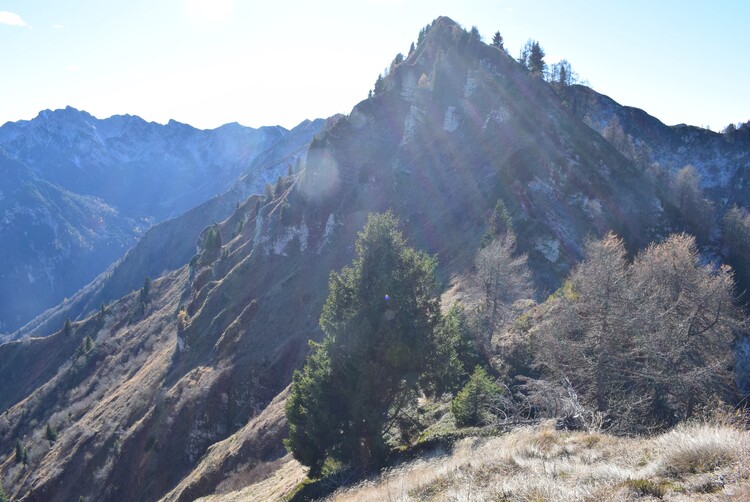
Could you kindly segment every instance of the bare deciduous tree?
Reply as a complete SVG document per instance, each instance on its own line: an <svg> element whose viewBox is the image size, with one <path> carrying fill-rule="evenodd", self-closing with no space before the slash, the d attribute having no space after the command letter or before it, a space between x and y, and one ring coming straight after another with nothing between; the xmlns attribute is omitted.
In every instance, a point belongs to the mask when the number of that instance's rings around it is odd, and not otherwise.
<svg viewBox="0 0 750 502"><path fill-rule="evenodd" d="M533 297L533 288L530 274L527 263L527 254L516 255L516 241L513 232L507 232L492 241L478 252L475 263L476 267L476 274L475 279L476 285L482 296L483 303L482 307L493 328L508 320L512 316L514 303L522 299Z"/></svg>
<svg viewBox="0 0 750 502"><path fill-rule="evenodd" d="M584 404L616 419L618 428L632 431L647 427L671 425L692 415L699 404L706 404L716 395L725 395L731 380L730 368L731 346L736 334L744 329L745 317L734 302L732 273L729 268L700 264L695 239L685 234L672 236L660 244L651 245L628 264L622 240L611 234L601 240L588 243L586 260L572 273L568 287L549 304L545 320L540 327L540 342L536 360L549 377L569 379Z"/></svg>
<svg viewBox="0 0 750 502"><path fill-rule="evenodd" d="M683 234L671 236L661 244L650 246L637 257L633 265L633 283L631 288L637 303L636 361L644 387L641 392L649 402L651 415L661 422L674 423L691 415L697 403L707 403L713 395L725 393L731 383L730 362L732 341L743 326L743 314L735 304L733 294L734 286L731 269L725 265L716 269L710 265L701 265L694 237Z"/></svg>

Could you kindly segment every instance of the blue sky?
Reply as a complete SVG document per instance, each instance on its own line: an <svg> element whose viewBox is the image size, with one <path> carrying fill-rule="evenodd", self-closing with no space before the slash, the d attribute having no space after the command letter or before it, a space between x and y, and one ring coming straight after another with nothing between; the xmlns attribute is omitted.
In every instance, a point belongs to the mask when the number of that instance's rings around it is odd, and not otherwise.
<svg viewBox="0 0 750 502"><path fill-rule="evenodd" d="M550 63L565 57L592 87L623 104L640 107L668 124L686 123L720 130L729 123L750 120L750 29L750 1L543 1L499 0L430 1L390 0L332 1L274 0L262 2L243 0L0 0L0 122L33 118L40 110L71 105L100 117L128 113L163 123L172 118L204 129L235 121L250 126L279 124L289 128L303 120L347 112L367 94L377 76L399 51L405 53L421 27L440 15L447 15L468 28L476 24L486 41L499 29L512 56L529 37L540 42Z"/></svg>

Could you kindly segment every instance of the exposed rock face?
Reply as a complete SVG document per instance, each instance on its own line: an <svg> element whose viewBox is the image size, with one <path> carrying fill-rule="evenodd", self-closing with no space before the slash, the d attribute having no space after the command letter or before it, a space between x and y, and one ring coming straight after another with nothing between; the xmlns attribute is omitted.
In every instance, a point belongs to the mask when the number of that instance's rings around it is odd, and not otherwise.
<svg viewBox="0 0 750 502"><path fill-rule="evenodd" d="M602 134L609 127L617 123L625 134L631 137L636 147L644 147L648 154L647 162L657 162L662 169L673 172L687 165L693 165L700 173L702 185L720 208L728 208L735 204L746 207L750 206L750 192L745 188L750 175L750 135L728 135L688 125L667 126L644 111L636 108L621 105L610 98L584 86L574 85L559 90L570 110L595 130Z"/></svg>
<svg viewBox="0 0 750 502"><path fill-rule="evenodd" d="M282 455L283 420L279 420L280 400L271 401L286 388L308 351L308 340L322 337L317 322L326 297L329 273L351 263L355 238L369 213L391 209L398 217L411 246L437 254L443 282L468 274L490 214L499 198L508 206L520 250L528 253L539 292L553 290L581 255L584 238L615 229L634 250L647 242L664 217L653 187L640 170L563 105L559 97L545 82L532 77L505 53L479 42L448 18L438 18L414 52L385 78L385 91L355 106L349 116L330 119L313 141L303 163L262 197L252 196L221 223L189 242L199 248L189 264L154 281L146 303L137 291L116 301L103 313L74 324L72 331L0 346L0 379L8 385L3 403L10 409L0 421L0 452L11 452L17 438L33 452L26 471L0 458L0 471L17 497L27 500L70 500L82 495L95 500L190 500L211 492L221 480L220 469L251 468ZM95 348L84 356L75 356L75 348L87 334L95 339ZM53 446L42 437L46 422L60 431ZM220 232L222 247L209 246L208 234ZM36 361L33 372L22 371L21 361ZM135 259L128 274L144 277Z"/></svg>

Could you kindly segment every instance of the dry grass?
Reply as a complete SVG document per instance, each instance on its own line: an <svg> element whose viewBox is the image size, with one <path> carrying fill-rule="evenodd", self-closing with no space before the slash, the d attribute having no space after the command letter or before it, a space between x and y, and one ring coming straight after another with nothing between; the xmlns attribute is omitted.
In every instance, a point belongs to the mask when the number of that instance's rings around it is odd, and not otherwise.
<svg viewBox="0 0 750 502"><path fill-rule="evenodd" d="M519 429L505 436L485 439L463 439L450 453L437 451L421 459L392 468L376 478L336 492L330 497L330 501L512 501L678 500L745 500L750 491L750 433L728 425L695 424L681 427L665 435L653 438L617 438L605 434L555 431L550 423L542 426Z"/></svg>
<svg viewBox="0 0 750 502"><path fill-rule="evenodd" d="M660 438L659 442L662 448L661 469L661 474L676 477L683 477L692 474L709 472L721 467L738 462L747 455L747 433L737 429L718 426L704 425L699 428L695 427L679 427ZM697 429L700 433L696 434Z"/></svg>
<svg viewBox="0 0 750 502"><path fill-rule="evenodd" d="M272 477L254 484L248 486L242 489L224 494L219 494L199 499L198 500L202 502L262 502L278 500L282 499L284 495L292 491L300 482L304 477L307 470L298 463L290 458L285 458L278 469Z"/></svg>

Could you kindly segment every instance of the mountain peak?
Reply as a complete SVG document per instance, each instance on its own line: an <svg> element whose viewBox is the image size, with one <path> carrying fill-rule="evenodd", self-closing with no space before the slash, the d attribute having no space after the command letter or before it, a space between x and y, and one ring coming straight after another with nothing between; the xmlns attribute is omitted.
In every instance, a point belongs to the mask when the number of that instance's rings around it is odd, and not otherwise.
<svg viewBox="0 0 750 502"><path fill-rule="evenodd" d="M92 115L85 111L77 109L69 105L65 107L53 110L47 109L41 111L31 122L39 121L60 120L68 121L81 119L86 120L96 119Z"/></svg>
<svg viewBox="0 0 750 502"><path fill-rule="evenodd" d="M438 26L459 26L459 24L450 18L446 16L440 16L434 20L432 24L433 27Z"/></svg>

